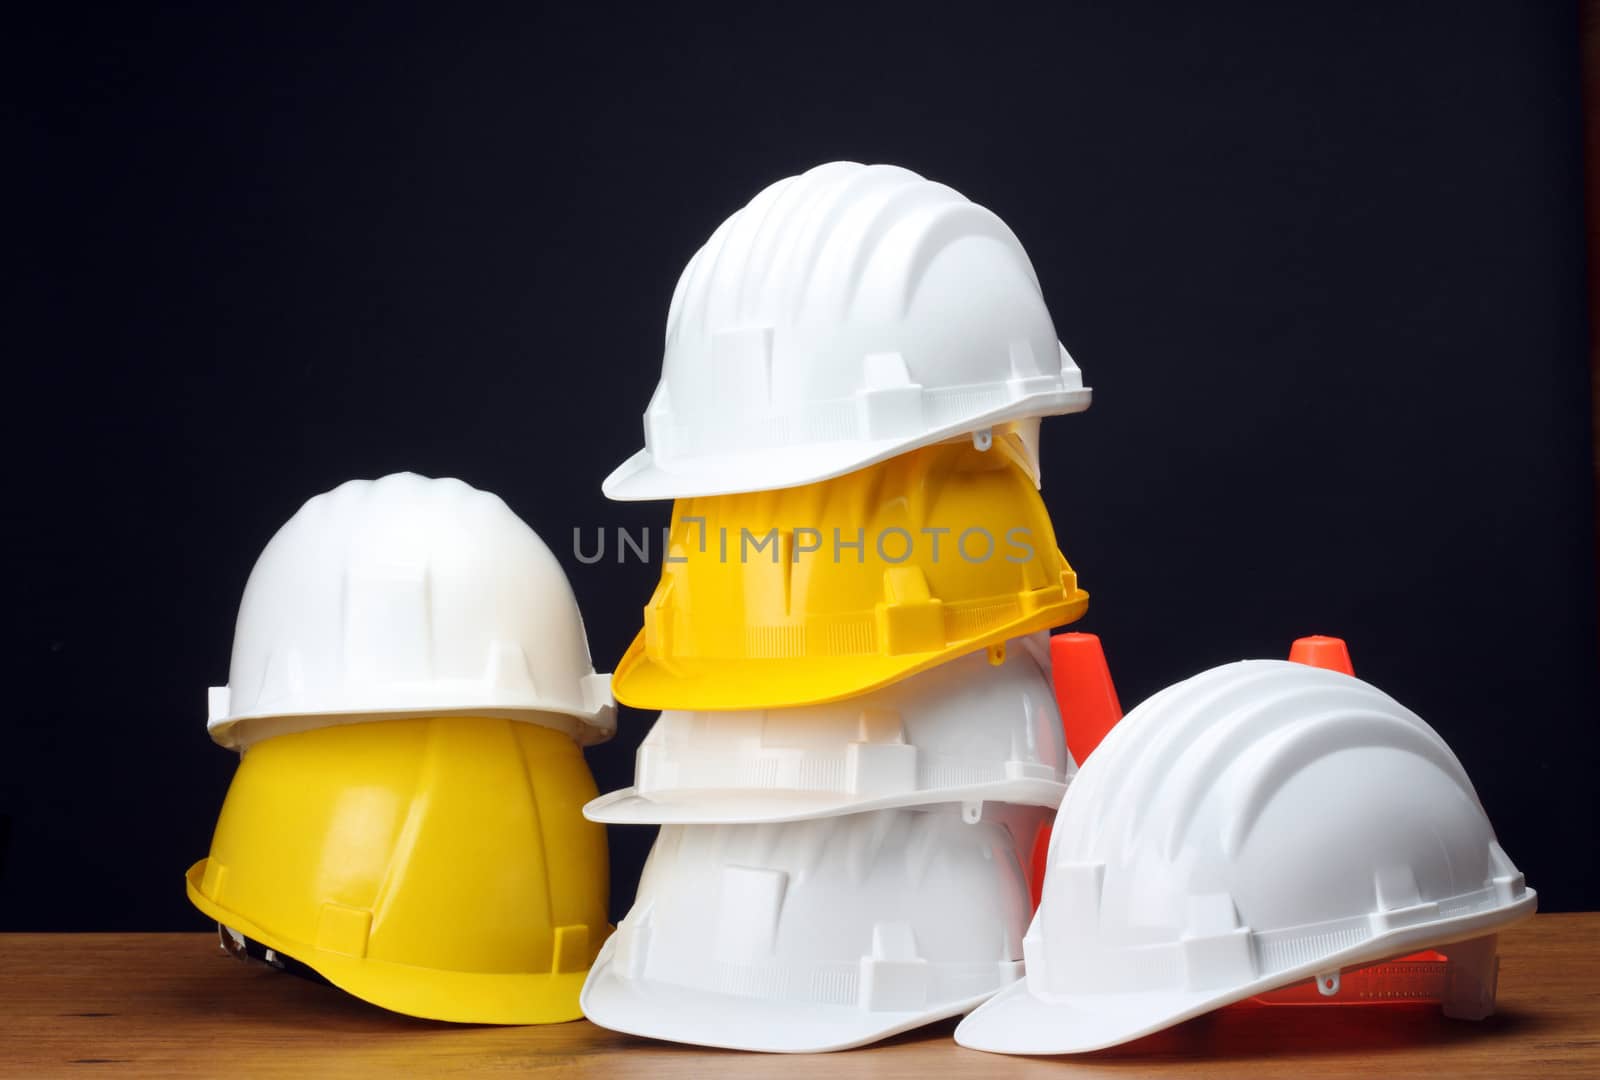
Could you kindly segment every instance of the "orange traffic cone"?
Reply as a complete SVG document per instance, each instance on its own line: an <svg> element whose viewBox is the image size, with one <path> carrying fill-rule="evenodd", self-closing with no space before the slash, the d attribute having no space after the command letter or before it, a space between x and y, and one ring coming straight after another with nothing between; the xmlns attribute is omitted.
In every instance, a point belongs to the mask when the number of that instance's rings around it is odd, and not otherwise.
<svg viewBox="0 0 1600 1080"><path fill-rule="evenodd" d="M1321 635L1314 635L1297 639L1292 644L1288 660L1314 667L1337 671L1353 676L1354 672L1346 642L1340 638Z"/></svg>
<svg viewBox="0 0 1600 1080"><path fill-rule="evenodd" d="M1074 632L1055 635L1050 639L1053 682L1069 751L1080 766L1122 716L1122 710L1098 635Z"/></svg>
<svg viewBox="0 0 1600 1080"><path fill-rule="evenodd" d="M1053 685L1069 751L1080 766L1123 715L1099 637L1093 634L1072 632L1053 636L1050 641ZM1052 830L1047 826L1039 831L1032 853L1031 876L1034 907L1038 907Z"/></svg>

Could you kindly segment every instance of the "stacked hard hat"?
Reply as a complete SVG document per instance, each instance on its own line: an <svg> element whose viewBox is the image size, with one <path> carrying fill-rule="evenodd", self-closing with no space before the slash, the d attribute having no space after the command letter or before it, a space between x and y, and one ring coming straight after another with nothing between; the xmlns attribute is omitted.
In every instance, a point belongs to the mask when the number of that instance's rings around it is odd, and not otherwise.
<svg viewBox="0 0 1600 1080"><path fill-rule="evenodd" d="M1038 489L1038 420L1087 408L1090 393L1056 335L1027 255L1001 219L952 190L901 168L835 162L773 184L720 226L682 272L669 309L662 377L644 418L645 446L604 482L610 498L675 500L662 571L639 634L618 665L613 686L620 702L661 713L638 753L635 784L587 806L594 821L662 824L633 907L599 955L582 994L585 1015L605 1027L668 1040L754 1050L811 1052L855 1046L971 1009L1020 977L1033 839L1074 775L1050 678L1048 631L1082 616L1088 600L1063 556Z"/></svg>
<svg viewBox="0 0 1600 1080"><path fill-rule="evenodd" d="M188 896L221 927L224 947L292 969L307 969L359 998L395 1011L433 1019L477 1023L537 1023L576 1019L582 980L607 934L608 869L604 831L580 813L596 790L581 747L611 737L615 715L606 675L595 675L573 591L550 549L499 498L455 480L401 474L346 484L309 500L269 542L249 578L238 614L228 685L211 691L209 728L214 740L243 754L219 817L209 856L187 872Z"/></svg>
<svg viewBox="0 0 1600 1080"><path fill-rule="evenodd" d="M955 1038L970 1048L1018 1054L1069 1054L1117 1045L1235 1002L1437 998L1448 1015L1477 1020L1493 1011L1497 971L1497 933L1534 913L1537 897L1500 845L1462 766L1437 732L1398 701L1350 674L1347 649L1335 638L1298 641L1289 661L1243 661L1217 667L1169 687L1128 714L1089 757L1060 809L1049 851L1041 904L1025 937L1026 975L963 1020ZM1431 949L1439 961L1372 965Z"/></svg>

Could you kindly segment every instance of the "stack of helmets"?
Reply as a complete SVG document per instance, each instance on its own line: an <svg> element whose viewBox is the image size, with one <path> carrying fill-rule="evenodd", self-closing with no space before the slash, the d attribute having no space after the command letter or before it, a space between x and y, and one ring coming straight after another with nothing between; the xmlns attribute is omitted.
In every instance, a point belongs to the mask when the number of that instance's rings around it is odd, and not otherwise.
<svg viewBox="0 0 1600 1080"><path fill-rule="evenodd" d="M308 501L271 540L253 568L240 607L227 686L211 690L209 730L215 741L242 753L207 856L187 872L187 895L219 928L228 950L319 977L368 1002L409 1015L468 1023L541 1023L577 1019L581 983L607 935L608 874L605 832L580 812L597 791L581 747L610 738L616 724L607 676L595 674L571 586L549 548L499 498L455 480L397 474L375 481L352 481Z"/></svg>
<svg viewBox="0 0 1600 1080"><path fill-rule="evenodd" d="M635 785L593 801L585 811L596 822L662 825L632 908L600 953L582 993L584 1015L609 1029L679 1042L752 1050L802 1052L850 1048L971 1009L1021 977L1033 841L1074 775L1050 678L1048 630L1079 618L1087 607L1038 491L1039 418L1086 409L1090 393L1057 337L1028 257L1001 219L952 190L901 168L835 162L773 184L720 226L685 268L669 306L662 377L644 418L645 446L604 482L613 500L674 499L661 578L612 683L619 702L661 713L637 755Z"/></svg>

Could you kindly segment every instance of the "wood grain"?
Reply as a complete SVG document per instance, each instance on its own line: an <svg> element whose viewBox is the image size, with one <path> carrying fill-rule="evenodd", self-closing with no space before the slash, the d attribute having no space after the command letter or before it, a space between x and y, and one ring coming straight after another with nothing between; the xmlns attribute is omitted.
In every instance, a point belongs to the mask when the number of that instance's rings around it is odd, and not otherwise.
<svg viewBox="0 0 1600 1080"><path fill-rule="evenodd" d="M1503 936L1499 1014L1483 1023L1452 1022L1429 1006L1231 1008L1115 1050L1067 1059L1010 1059L961 1049L952 1041L949 1021L870 1048L822 1057L737 1054L655 1043L602 1030L585 1022L525 1028L464 1027L418 1021L377 1010L331 988L228 958L209 934L0 934L0 1074L10 1076L157 1075L175 1077L514 1073L535 1077L702 1078L719 1071L739 1076L881 1078L1174 1075L1319 1077L1365 1073L1434 1076L1600 1076L1600 914L1543 915Z"/></svg>

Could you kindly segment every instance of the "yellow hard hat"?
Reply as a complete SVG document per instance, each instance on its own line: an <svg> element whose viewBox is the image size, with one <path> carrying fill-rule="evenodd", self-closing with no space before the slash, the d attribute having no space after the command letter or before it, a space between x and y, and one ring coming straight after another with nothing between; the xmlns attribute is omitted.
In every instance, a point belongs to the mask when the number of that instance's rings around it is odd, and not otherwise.
<svg viewBox="0 0 1600 1080"><path fill-rule="evenodd" d="M475 717L432 717L342 725L270 738L246 750L225 799L209 856L187 871L187 895L202 913L304 965L358 998L400 1013L455 1022L520 1024L568 1021L579 1017L578 995L607 927L608 865L604 827L585 821L580 809L597 791L580 749L567 734L531 723Z"/></svg>
<svg viewBox="0 0 1600 1080"><path fill-rule="evenodd" d="M835 479L777 491L683 499L675 503L662 576L645 612L644 627L617 666L611 687L617 699L634 707L656 709L768 708L824 703L878 688L967 652L1003 648L1004 640L1068 623L1084 614L1088 598L1059 550L1047 510L1027 471L1017 436L936 444Z"/></svg>

